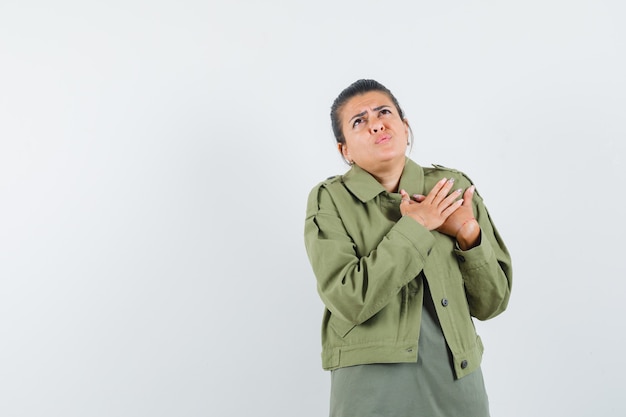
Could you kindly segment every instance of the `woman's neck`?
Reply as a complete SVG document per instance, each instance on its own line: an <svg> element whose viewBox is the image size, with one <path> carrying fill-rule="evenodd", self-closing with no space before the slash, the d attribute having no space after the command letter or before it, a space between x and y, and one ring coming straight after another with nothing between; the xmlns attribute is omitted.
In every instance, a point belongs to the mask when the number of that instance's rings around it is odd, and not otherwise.
<svg viewBox="0 0 626 417"><path fill-rule="evenodd" d="M404 163L398 164L385 170L383 170L371 173L376 179L385 189L387 192L391 193L398 192L399 183L404 167Z"/></svg>

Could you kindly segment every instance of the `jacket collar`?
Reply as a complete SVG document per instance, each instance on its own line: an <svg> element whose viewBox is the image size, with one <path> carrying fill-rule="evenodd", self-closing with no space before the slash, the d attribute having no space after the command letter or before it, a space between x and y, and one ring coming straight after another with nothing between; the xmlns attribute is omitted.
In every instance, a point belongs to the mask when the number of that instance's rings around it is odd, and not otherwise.
<svg viewBox="0 0 626 417"><path fill-rule="evenodd" d="M360 201L364 203L372 199L381 193L386 191L380 183L368 172L354 164L351 169L343 176L343 183ZM417 164L407 157L399 185L399 189L404 189L411 195L424 193L424 173L422 167Z"/></svg>

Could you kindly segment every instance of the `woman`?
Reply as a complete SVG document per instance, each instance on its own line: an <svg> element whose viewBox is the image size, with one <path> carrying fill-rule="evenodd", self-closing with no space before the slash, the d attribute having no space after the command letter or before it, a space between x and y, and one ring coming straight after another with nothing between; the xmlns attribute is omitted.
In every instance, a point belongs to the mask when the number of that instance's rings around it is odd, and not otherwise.
<svg viewBox="0 0 626 417"><path fill-rule="evenodd" d="M509 254L472 183L462 172L441 167L423 168L406 157L410 127L396 99L387 88L373 80L359 80L348 87L337 97L331 109L331 120L339 151L351 167L345 175L331 178L314 187L309 196L305 228L305 244L318 284L318 291L326 307L322 328L322 360L324 369L331 370L331 388L330 415L334 417L401 416L489 416L488 403L480 368L483 346L475 331L471 316L484 320L494 317L506 309L511 290L511 264Z"/></svg>

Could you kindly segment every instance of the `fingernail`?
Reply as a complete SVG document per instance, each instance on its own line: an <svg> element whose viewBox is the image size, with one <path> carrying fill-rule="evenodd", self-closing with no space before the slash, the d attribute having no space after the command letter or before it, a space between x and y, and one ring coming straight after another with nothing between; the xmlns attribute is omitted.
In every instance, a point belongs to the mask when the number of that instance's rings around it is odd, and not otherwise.
<svg viewBox="0 0 626 417"><path fill-rule="evenodd" d="M452 184L453 182L454 184L454 178L451 178L447 181Z"/></svg>
<svg viewBox="0 0 626 417"><path fill-rule="evenodd" d="M457 193L461 193L462 191L462 189L460 188L456 190Z"/></svg>

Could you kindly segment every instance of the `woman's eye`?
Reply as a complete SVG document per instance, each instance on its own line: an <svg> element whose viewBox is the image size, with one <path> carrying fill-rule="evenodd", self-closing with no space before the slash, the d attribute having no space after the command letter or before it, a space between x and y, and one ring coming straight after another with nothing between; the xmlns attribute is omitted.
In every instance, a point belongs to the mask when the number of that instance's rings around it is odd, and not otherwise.
<svg viewBox="0 0 626 417"><path fill-rule="evenodd" d="M359 118L357 119L355 119L353 123L353 128L360 124L363 120Z"/></svg>
<svg viewBox="0 0 626 417"><path fill-rule="evenodd" d="M391 111L388 109L382 109L380 112L380 114L391 114Z"/></svg>

